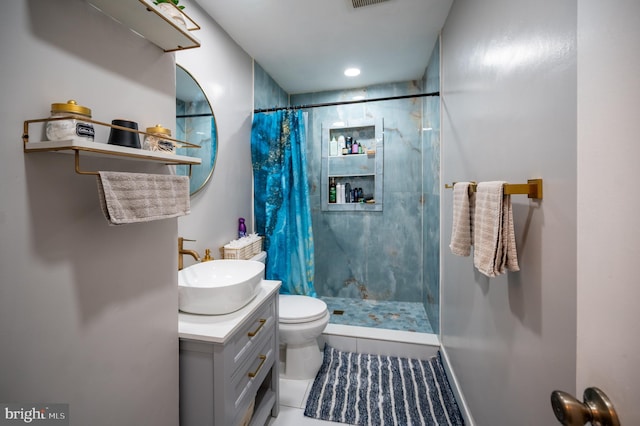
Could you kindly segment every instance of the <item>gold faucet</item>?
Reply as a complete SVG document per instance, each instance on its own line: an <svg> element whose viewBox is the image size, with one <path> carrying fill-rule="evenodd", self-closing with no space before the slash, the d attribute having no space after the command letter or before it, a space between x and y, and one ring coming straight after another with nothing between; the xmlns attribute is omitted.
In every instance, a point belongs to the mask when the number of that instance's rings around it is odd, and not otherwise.
<svg viewBox="0 0 640 426"><path fill-rule="evenodd" d="M183 269L183 255L190 255L198 262L200 261L200 257L198 253L194 250L187 250L183 248L183 241L194 241L196 240L191 240L180 237L178 239L178 270Z"/></svg>

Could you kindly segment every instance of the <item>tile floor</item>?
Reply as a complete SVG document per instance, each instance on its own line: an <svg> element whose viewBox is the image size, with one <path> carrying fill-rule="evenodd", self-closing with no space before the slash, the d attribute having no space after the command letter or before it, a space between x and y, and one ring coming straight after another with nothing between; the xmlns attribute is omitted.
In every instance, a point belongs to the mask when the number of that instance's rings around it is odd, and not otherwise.
<svg viewBox="0 0 640 426"><path fill-rule="evenodd" d="M267 424L270 426L302 426L333 425L344 425L343 423L339 423L319 420L310 418L304 416L305 403L314 380L293 380L280 378L280 411L277 418L271 418Z"/></svg>
<svg viewBox="0 0 640 426"><path fill-rule="evenodd" d="M331 315L330 323L366 327L426 333L434 333L423 305L418 302L381 301L365 299L355 299L336 297L324 297L320 297L327 305ZM343 312L336 315L336 311Z"/></svg>

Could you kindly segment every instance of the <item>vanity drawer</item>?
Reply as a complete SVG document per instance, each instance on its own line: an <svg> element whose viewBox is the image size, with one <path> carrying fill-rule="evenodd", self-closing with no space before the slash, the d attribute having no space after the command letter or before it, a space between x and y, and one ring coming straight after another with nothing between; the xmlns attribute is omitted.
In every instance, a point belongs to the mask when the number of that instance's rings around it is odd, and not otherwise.
<svg viewBox="0 0 640 426"><path fill-rule="evenodd" d="M262 346L262 343L274 334L277 326L275 304L277 299L273 298L260 309L252 315L249 319L239 330L226 346L229 348L228 357L225 363L233 373L257 348L255 346Z"/></svg>
<svg viewBox="0 0 640 426"><path fill-rule="evenodd" d="M230 397L233 402L234 410L239 418L245 412L241 408L248 406L257 393L260 386L271 369L275 361L276 350L275 345L275 336L272 332L260 347L256 347L256 351L236 370L231 378L231 384ZM232 424L235 424L237 418Z"/></svg>

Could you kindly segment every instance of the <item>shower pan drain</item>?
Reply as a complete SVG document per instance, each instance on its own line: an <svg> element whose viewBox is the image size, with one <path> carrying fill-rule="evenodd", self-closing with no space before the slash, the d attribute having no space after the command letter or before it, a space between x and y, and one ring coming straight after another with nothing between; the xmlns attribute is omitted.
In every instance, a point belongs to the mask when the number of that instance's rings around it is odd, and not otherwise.
<svg viewBox="0 0 640 426"><path fill-rule="evenodd" d="M390 0L352 0L353 8L357 8L371 5L388 1Z"/></svg>

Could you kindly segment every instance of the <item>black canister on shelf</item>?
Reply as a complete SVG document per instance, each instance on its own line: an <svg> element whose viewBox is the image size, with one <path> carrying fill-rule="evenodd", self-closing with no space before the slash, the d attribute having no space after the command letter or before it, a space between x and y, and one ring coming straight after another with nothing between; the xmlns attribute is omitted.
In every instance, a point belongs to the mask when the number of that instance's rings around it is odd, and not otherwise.
<svg viewBox="0 0 640 426"><path fill-rule="evenodd" d="M112 127L109 135L108 144L140 149L141 147L139 135L137 132L138 128L138 123L129 120L117 119L113 119L111 125L117 126L133 130L135 131L130 131Z"/></svg>

